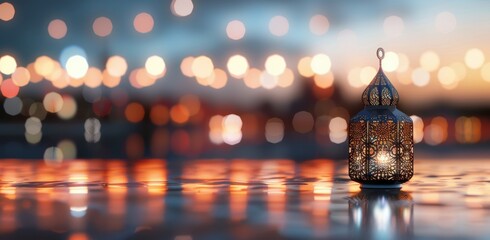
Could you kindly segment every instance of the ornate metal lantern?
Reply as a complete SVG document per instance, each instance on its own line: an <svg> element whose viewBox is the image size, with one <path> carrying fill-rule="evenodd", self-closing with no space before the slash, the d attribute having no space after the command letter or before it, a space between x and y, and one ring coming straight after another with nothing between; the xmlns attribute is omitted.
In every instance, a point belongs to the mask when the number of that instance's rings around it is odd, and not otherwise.
<svg viewBox="0 0 490 240"><path fill-rule="evenodd" d="M361 187L366 188L400 188L401 184L409 180L413 174L413 123L411 118L396 108L399 98L398 93L384 73L382 69L381 63L384 56L384 50L378 47L377 56L379 60L379 68L378 72L374 78L364 91L362 96L362 100L365 106L363 110L356 115L350 120L349 129L349 175L352 180L361 183Z"/></svg>

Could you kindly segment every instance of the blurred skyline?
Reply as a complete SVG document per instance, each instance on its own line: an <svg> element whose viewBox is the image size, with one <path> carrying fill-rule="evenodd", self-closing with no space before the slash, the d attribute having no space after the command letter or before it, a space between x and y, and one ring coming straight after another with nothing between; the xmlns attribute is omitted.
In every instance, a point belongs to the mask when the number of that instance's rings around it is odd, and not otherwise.
<svg viewBox="0 0 490 240"><path fill-rule="evenodd" d="M0 55L12 55L19 66L26 66L40 56L46 55L64 65L69 56L82 53L87 61L88 65L103 69L107 60L114 55L122 56L127 61L128 69L122 77L120 84L136 96L151 99L163 95L174 99L184 93L195 93L216 104L223 102L237 106L255 106L263 101L271 101L275 106L291 101L301 95L298 86L305 77L298 72L298 63L303 57L324 54L329 57L335 85L339 86L343 98L350 102L358 102L360 94L378 67L374 53L378 46L384 47L386 51L396 53L393 58L385 59L397 67L386 73L401 93L402 104L415 106L431 101L445 101L452 105L473 104L487 106L487 91L490 87L490 63L486 64L490 50L485 44L490 38L484 27L490 20L485 11L490 3L479 1L464 3L457 1L420 1L400 2L378 1L310 1L306 2L284 1L205 1L176 0L136 2L128 1L87 1L74 3L62 1L28 1L12 2L16 12L12 20L0 22L4 38L0 39ZM226 85L219 91L195 84L192 78L183 75L180 68L182 60L189 56L207 56L212 60L214 67L227 71L227 61L236 53L246 58L250 67L263 70L267 57L277 54L285 58L286 67L292 70L294 75L292 87L268 89L249 89L238 78L228 75ZM154 54L165 60L166 75L150 87L134 90L128 80L131 70L144 67L146 59ZM112 27L106 36L96 36L94 20L101 17L107 18ZM226 26L234 21L239 21L244 31L243 36L237 40L232 40ZM152 23L148 23L143 16L140 25L148 31L143 33L135 29L136 15L146 13ZM51 37L48 29L53 20L62 20L61 26L55 24L51 34L63 34L63 23L66 30L62 37ZM38 93L39 89L27 86L25 92ZM182 16L175 12L176 7L188 15ZM472 54L467 51L474 48L479 50ZM236 25L232 25L235 32L240 32ZM475 62L473 67L468 66L468 62Z"/></svg>

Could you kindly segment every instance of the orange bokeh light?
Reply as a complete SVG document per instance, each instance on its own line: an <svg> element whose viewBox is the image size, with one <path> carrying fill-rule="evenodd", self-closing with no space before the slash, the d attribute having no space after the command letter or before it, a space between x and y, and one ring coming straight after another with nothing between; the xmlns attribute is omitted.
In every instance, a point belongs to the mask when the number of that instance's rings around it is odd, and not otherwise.
<svg viewBox="0 0 490 240"><path fill-rule="evenodd" d="M167 124L169 120L169 111L167 107L165 105L161 104L155 104L151 109L150 114L150 118L153 124L160 126Z"/></svg>
<svg viewBox="0 0 490 240"><path fill-rule="evenodd" d="M5 2L1 4L0 5L0 20L6 21L10 21L15 15L15 10L14 6L11 3Z"/></svg>
<svg viewBox="0 0 490 240"><path fill-rule="evenodd" d="M141 12L143 13L139 13L134 19L133 24L136 31L140 33L147 33L151 32L154 26L154 22L153 17L149 14L145 12Z"/></svg>
<svg viewBox="0 0 490 240"><path fill-rule="evenodd" d="M66 23L62 20L58 19L55 19L50 22L48 26L48 32L51 37L55 39L60 39L66 36L67 32L67 27Z"/></svg>
<svg viewBox="0 0 490 240"><path fill-rule="evenodd" d="M15 85L13 81L9 78L2 82L0 89L2 93L3 96L7 98L12 98L17 96L19 92L19 87L16 85Z"/></svg>
<svg viewBox="0 0 490 240"><path fill-rule="evenodd" d="M190 116L189 111L185 106L181 104L177 104L172 107L170 111L170 116L173 122L177 123L178 124L184 124L188 121Z"/></svg>
<svg viewBox="0 0 490 240"><path fill-rule="evenodd" d="M140 103L133 102L133 103L128 104L125 109L125 116L128 121L133 123L137 123L143 120L145 113L145 111L143 107Z"/></svg>
<svg viewBox="0 0 490 240"><path fill-rule="evenodd" d="M93 21L93 30L96 35L101 37L105 37L111 34L113 27L112 23L110 19L106 17L99 17Z"/></svg>

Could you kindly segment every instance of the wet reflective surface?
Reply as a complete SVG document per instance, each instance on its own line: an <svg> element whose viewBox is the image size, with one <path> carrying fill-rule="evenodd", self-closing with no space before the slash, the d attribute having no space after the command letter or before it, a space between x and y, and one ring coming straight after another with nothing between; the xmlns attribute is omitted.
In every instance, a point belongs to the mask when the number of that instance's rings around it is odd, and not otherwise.
<svg viewBox="0 0 490 240"><path fill-rule="evenodd" d="M415 238L420 239L446 238L453 239L485 239L490 233L490 166L485 159L468 160L464 159L444 160L416 159L414 178L400 190L360 190L358 185L348 179L346 162L321 159L297 162L292 160L216 159L211 160L171 161L160 159L148 159L129 162L122 160L77 160L61 163L46 163L42 161L13 159L0 161L0 239L179 239L350 239L354 238L391 239Z"/></svg>

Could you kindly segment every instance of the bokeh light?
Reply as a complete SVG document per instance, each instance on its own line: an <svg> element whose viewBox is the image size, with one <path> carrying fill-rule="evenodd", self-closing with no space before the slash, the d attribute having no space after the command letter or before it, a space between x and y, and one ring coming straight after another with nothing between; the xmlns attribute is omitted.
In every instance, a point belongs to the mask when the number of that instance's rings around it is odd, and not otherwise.
<svg viewBox="0 0 490 240"><path fill-rule="evenodd" d="M278 84L278 77L270 74L266 71L263 71L260 76L260 85L264 88L269 90L275 88Z"/></svg>
<svg viewBox="0 0 490 240"><path fill-rule="evenodd" d="M22 100L21 99L17 97L12 97L14 98L8 98L3 102L3 106L5 111L8 115L14 116L18 115L21 111L23 106Z"/></svg>
<svg viewBox="0 0 490 240"><path fill-rule="evenodd" d="M225 116L222 121L222 136L223 142L224 142L229 145L235 145L239 143L242 139L242 133L241 128L242 130L243 123L241 119L238 115L234 114L230 114L230 115Z"/></svg>
<svg viewBox="0 0 490 240"><path fill-rule="evenodd" d="M71 119L76 115L77 111L77 104L75 99L71 96L67 95L64 95L62 96L63 100L63 104L61 108L57 113L58 117L65 120Z"/></svg>
<svg viewBox="0 0 490 240"><path fill-rule="evenodd" d="M78 55L75 55L67 59L66 66L66 70L69 76L73 78L77 78L78 79L84 77L87 72L89 67L86 59L82 56Z"/></svg>
<svg viewBox="0 0 490 240"><path fill-rule="evenodd" d="M227 25L226 29L226 33L229 38L233 40L239 40L243 38L245 36L246 30L245 26L243 22L238 20L231 20Z"/></svg>
<svg viewBox="0 0 490 240"><path fill-rule="evenodd" d="M250 68L244 76L244 78L243 79L246 86L252 89L256 89L260 87L261 86L260 79L262 73L263 72L256 68Z"/></svg>
<svg viewBox="0 0 490 240"><path fill-rule="evenodd" d="M40 119L36 117L31 117L26 120L24 125L25 127L25 131L30 134L34 135L40 133L42 129L42 123Z"/></svg>
<svg viewBox="0 0 490 240"><path fill-rule="evenodd" d="M330 120L329 127L330 132L329 135L330 140L334 143L339 144L345 142L347 139L347 121L344 119L340 117L335 117Z"/></svg>
<svg viewBox="0 0 490 240"><path fill-rule="evenodd" d="M83 77L83 82L87 87L94 88L99 87L102 83L103 76L100 70L94 67L90 67L87 71L87 72L84 78Z"/></svg>
<svg viewBox="0 0 490 240"><path fill-rule="evenodd" d="M485 64L484 64L481 69L481 73L482 79L488 82L490 82L490 62Z"/></svg>
<svg viewBox="0 0 490 240"><path fill-rule="evenodd" d="M328 19L323 15L315 15L310 19L309 26L310 30L313 34L318 35L324 35L328 30L330 25Z"/></svg>
<svg viewBox="0 0 490 240"><path fill-rule="evenodd" d="M399 66L399 59L397 54L393 52L389 51L385 53L385 55L382 62L382 66L384 71L387 72L392 72L396 70Z"/></svg>
<svg viewBox="0 0 490 240"><path fill-rule="evenodd" d="M430 75L425 69L421 68L416 68L412 73L412 80L413 84L419 87L421 87L425 86L429 83L430 79Z"/></svg>
<svg viewBox="0 0 490 240"><path fill-rule="evenodd" d="M143 106L139 103L135 102L132 102L126 106L124 113L127 120L132 123L137 123L142 121L145 115L145 110Z"/></svg>
<svg viewBox="0 0 490 240"><path fill-rule="evenodd" d="M17 63L14 57L13 57L9 55L5 55L0 58L0 72L6 75L7 75L13 74L17 67Z"/></svg>
<svg viewBox="0 0 490 240"><path fill-rule="evenodd" d="M299 133L307 133L311 131L313 129L314 125L314 119L311 113L304 111L300 111L295 114L293 118L292 123L294 130Z"/></svg>
<svg viewBox="0 0 490 240"><path fill-rule="evenodd" d="M15 84L11 78L4 80L1 85L0 88L2 95L7 98L12 98L17 96L20 90L18 86L16 85Z"/></svg>
<svg viewBox="0 0 490 240"><path fill-rule="evenodd" d="M63 106L63 100L62 96L58 93L54 92L49 92L49 93L45 95L43 101L43 105L47 112L55 113L61 110Z"/></svg>
<svg viewBox="0 0 490 240"><path fill-rule="evenodd" d="M451 67L445 66L443 67L441 67L438 72L438 79L444 88L449 89L453 89L457 87L458 81L457 76L455 72Z"/></svg>
<svg viewBox="0 0 490 240"><path fill-rule="evenodd" d="M170 117L173 122L179 125L185 124L189 119L190 115L189 111L184 105L180 104L173 105L170 111Z"/></svg>
<svg viewBox="0 0 490 240"><path fill-rule="evenodd" d="M314 77L314 81L315 85L323 89L324 89L328 88L332 86L334 82L334 76L332 72L330 72L324 75L315 75Z"/></svg>
<svg viewBox="0 0 490 240"><path fill-rule="evenodd" d="M279 75L277 79L277 86L284 88L286 88L292 85L294 81L294 74L292 70L288 68L287 67L283 73L284 74Z"/></svg>
<svg viewBox="0 0 490 240"><path fill-rule="evenodd" d="M9 2L5 2L0 4L0 20L7 21L9 21L13 19L15 15L15 10L14 6L10 3Z"/></svg>
<svg viewBox="0 0 490 240"><path fill-rule="evenodd" d="M424 125L423 121L419 116L413 115L409 117L412 119L413 123L413 135L414 143L418 143L422 141L424 136Z"/></svg>
<svg viewBox="0 0 490 240"><path fill-rule="evenodd" d="M330 57L325 54L316 54L311 60L311 68L314 73L319 75L323 75L327 74L330 70L331 66L331 62Z"/></svg>
<svg viewBox="0 0 490 240"><path fill-rule="evenodd" d="M171 9L172 13L176 16L182 17L189 16L192 12L194 8L194 4L193 4L192 0L172 0L171 5Z"/></svg>
<svg viewBox="0 0 490 240"><path fill-rule="evenodd" d="M220 89L226 86L226 85L228 81L228 77L225 71L221 69L217 68L216 68L213 73L212 76L212 80L209 81L209 86L210 86L215 89Z"/></svg>
<svg viewBox="0 0 490 240"><path fill-rule="evenodd" d="M190 77L194 77L194 74L192 70L192 66L194 59L194 57L190 56L185 58L181 61L180 67L181 71L184 76Z"/></svg>
<svg viewBox="0 0 490 240"><path fill-rule="evenodd" d="M140 33L148 33L152 31L154 26L154 22L153 17L149 14L145 12L143 12L138 14L137 14L134 19L133 24L135 30Z"/></svg>
<svg viewBox="0 0 490 240"><path fill-rule="evenodd" d="M248 62L246 58L240 55L235 55L231 57L230 57L227 63L227 68L230 75L236 78L241 78L248 71L249 67L249 66Z"/></svg>
<svg viewBox="0 0 490 240"><path fill-rule="evenodd" d="M265 66L266 72L273 76L277 76L282 74L285 71L286 67L286 63L285 59L281 56L277 54L275 54L270 56L266 59Z"/></svg>
<svg viewBox="0 0 490 240"><path fill-rule="evenodd" d="M284 137L284 122L279 118L272 118L268 120L267 121L265 127L265 136L266 140L270 143L278 143L282 141Z"/></svg>
<svg viewBox="0 0 490 240"><path fill-rule="evenodd" d="M108 60L106 64L106 68L109 75L116 77L121 77L126 73L128 66L126 61L123 57L119 56L115 55L117 56L111 56Z"/></svg>
<svg viewBox="0 0 490 240"><path fill-rule="evenodd" d="M467 51L464 58L465 63L468 67L472 69L476 69L480 68L483 64L485 60L485 56L483 52L480 49L476 48L472 48Z"/></svg>
<svg viewBox="0 0 490 240"><path fill-rule="evenodd" d="M66 36L67 32L67 26L65 22L63 20L59 19L55 19L50 22L48 26L48 32L51 37L55 39L61 39Z"/></svg>
<svg viewBox="0 0 490 240"><path fill-rule="evenodd" d="M112 22L109 18L105 17L99 17L94 20L92 27L95 34L100 37L105 37L111 34L113 27Z"/></svg>
<svg viewBox="0 0 490 240"><path fill-rule="evenodd" d="M440 63L440 59L438 54L433 51L427 51L423 53L420 58L420 66L424 69L429 72L434 71L438 69Z"/></svg>
<svg viewBox="0 0 490 240"><path fill-rule="evenodd" d="M164 58L158 57L160 56L153 55L148 58L145 63L145 68L148 73L154 76L159 76L163 74L166 69L166 65L163 59Z"/></svg>
<svg viewBox="0 0 490 240"><path fill-rule="evenodd" d="M29 83L30 79L30 73L28 69L23 67L18 67L12 75L12 79L15 84L20 87L26 86Z"/></svg>
<svg viewBox="0 0 490 240"><path fill-rule="evenodd" d="M311 77L315 74L311 68L311 57L304 57L299 60L297 68L300 75L307 78Z"/></svg>
<svg viewBox="0 0 490 240"><path fill-rule="evenodd" d="M205 56L202 55L195 58L192 62L191 68L193 75L199 78L206 78L212 75L214 70L214 65L212 61L209 57Z"/></svg>
<svg viewBox="0 0 490 240"><path fill-rule="evenodd" d="M161 126L167 124L169 120L169 111L167 107L165 105L161 104L156 104L151 108L150 113L150 119L154 125Z"/></svg>
<svg viewBox="0 0 490 240"><path fill-rule="evenodd" d="M269 30L273 35L281 37L287 34L289 30L289 23L287 19L283 16L274 16L269 22Z"/></svg>

